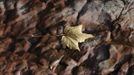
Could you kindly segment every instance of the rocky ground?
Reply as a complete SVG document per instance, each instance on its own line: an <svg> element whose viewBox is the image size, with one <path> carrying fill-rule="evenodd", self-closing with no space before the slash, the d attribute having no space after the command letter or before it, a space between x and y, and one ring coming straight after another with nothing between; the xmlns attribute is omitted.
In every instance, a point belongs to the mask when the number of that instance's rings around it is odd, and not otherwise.
<svg viewBox="0 0 134 75"><path fill-rule="evenodd" d="M134 12L134 0L0 0L0 75L134 75ZM56 36L64 33L63 32L64 28L68 25L73 26L80 25L81 23L83 26L83 32L86 33L91 34L95 36L95 38L90 40L86 40L85 42L79 43L80 51L72 50L68 48L64 48L61 42L61 36Z"/></svg>

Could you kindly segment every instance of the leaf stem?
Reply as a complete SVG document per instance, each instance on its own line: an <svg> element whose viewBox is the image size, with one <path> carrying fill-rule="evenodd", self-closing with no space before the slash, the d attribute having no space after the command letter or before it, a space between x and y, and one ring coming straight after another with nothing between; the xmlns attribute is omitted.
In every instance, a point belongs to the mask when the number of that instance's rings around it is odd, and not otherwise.
<svg viewBox="0 0 134 75"><path fill-rule="evenodd" d="M60 36L64 36L66 34L61 34L59 35L54 35L59 37Z"/></svg>

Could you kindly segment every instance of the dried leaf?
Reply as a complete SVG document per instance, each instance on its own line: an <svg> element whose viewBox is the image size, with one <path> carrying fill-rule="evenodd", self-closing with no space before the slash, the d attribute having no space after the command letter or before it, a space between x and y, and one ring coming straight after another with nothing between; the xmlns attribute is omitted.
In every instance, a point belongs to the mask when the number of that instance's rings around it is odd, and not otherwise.
<svg viewBox="0 0 134 75"><path fill-rule="evenodd" d="M60 58L55 61L50 65L50 69L54 72L56 69L58 65L63 57L62 55Z"/></svg>
<svg viewBox="0 0 134 75"><path fill-rule="evenodd" d="M78 26L71 27L69 26L65 27L64 32L64 34L66 35L62 36L61 42L62 40L63 45L69 47L71 49L75 49L80 50L78 44L79 42L83 42L87 39L89 38L93 38L94 36L90 34L82 33L82 25L80 25Z"/></svg>
<svg viewBox="0 0 134 75"><path fill-rule="evenodd" d="M78 65L77 62L72 59L66 62L68 66L66 68L63 74L64 75L71 75L73 68L77 66Z"/></svg>

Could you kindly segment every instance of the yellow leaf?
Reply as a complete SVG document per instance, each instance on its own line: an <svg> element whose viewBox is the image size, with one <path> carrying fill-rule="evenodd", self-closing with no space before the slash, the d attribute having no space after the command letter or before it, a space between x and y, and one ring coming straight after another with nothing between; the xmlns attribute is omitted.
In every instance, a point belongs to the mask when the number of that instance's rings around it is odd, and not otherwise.
<svg viewBox="0 0 134 75"><path fill-rule="evenodd" d="M64 37L63 35L61 40L63 44L63 46L66 46L71 49L75 49L80 50L79 47L78 43L83 42L87 39L90 38L94 38L94 36L90 34L82 33L82 25L78 25L80 26L73 26L75 27L67 26L65 27L64 32Z"/></svg>

